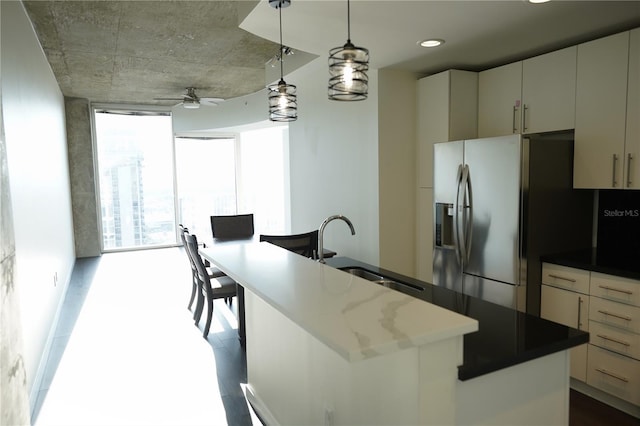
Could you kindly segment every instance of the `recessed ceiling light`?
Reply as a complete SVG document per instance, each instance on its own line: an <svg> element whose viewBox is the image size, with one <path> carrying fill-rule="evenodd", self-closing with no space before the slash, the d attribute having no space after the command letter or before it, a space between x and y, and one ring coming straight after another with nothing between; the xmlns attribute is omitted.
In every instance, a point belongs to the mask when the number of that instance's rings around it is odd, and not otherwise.
<svg viewBox="0 0 640 426"><path fill-rule="evenodd" d="M442 45L445 41L441 39L427 39L425 40L417 42L420 46L428 48L432 47L436 47Z"/></svg>
<svg viewBox="0 0 640 426"><path fill-rule="evenodd" d="M529 2L534 4L545 3L551 0L528 0Z"/></svg>

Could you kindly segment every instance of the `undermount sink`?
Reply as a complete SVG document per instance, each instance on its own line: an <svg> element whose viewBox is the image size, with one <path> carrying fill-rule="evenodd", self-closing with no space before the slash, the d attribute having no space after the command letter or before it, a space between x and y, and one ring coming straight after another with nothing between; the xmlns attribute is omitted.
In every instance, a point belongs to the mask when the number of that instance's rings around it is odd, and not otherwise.
<svg viewBox="0 0 640 426"><path fill-rule="evenodd" d="M362 278L382 286L393 289L401 291L408 288L418 291L424 291L424 289L415 285L410 284L397 281L380 275L359 267L347 267L339 269L343 271Z"/></svg>

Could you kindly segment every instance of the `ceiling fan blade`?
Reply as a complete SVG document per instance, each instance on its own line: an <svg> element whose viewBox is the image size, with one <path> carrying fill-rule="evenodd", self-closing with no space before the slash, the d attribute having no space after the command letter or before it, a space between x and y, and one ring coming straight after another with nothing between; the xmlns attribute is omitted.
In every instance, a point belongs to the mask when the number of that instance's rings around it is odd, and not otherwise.
<svg viewBox="0 0 640 426"><path fill-rule="evenodd" d="M204 98L200 98L200 103L204 105L212 106L216 106L221 103L225 100L221 98L216 98L206 97Z"/></svg>
<svg viewBox="0 0 640 426"><path fill-rule="evenodd" d="M185 99L182 97L180 98L154 98L154 100L164 100L181 101Z"/></svg>

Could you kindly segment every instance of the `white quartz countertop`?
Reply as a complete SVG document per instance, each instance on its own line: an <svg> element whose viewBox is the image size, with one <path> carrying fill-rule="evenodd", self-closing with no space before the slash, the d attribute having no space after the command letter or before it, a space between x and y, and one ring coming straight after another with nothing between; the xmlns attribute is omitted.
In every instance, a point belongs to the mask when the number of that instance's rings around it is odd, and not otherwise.
<svg viewBox="0 0 640 426"><path fill-rule="evenodd" d="M448 310L301 256L266 242L231 242L200 249L200 254L245 288L255 294L316 338L350 361L356 361L394 352L404 348L415 347L476 331L478 327L477 321Z"/></svg>

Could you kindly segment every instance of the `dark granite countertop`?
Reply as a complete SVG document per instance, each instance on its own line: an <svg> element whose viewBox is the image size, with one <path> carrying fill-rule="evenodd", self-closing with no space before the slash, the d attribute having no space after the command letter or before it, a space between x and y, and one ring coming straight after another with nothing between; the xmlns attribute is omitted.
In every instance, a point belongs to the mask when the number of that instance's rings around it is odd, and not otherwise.
<svg viewBox="0 0 640 426"><path fill-rule="evenodd" d="M596 248L590 248L569 252L541 256L541 261L586 270L608 274L633 279L640 279L640 253L627 252L621 253L610 250L600 250Z"/></svg>
<svg viewBox="0 0 640 426"><path fill-rule="evenodd" d="M326 260L327 264L336 268L359 267L400 282L412 285L400 291L407 294L475 319L479 321L479 331L464 335L464 360L458 371L458 377L461 381L470 379L582 344L588 343L589 337L588 333L559 324L457 292L408 277L346 257L336 257Z"/></svg>

